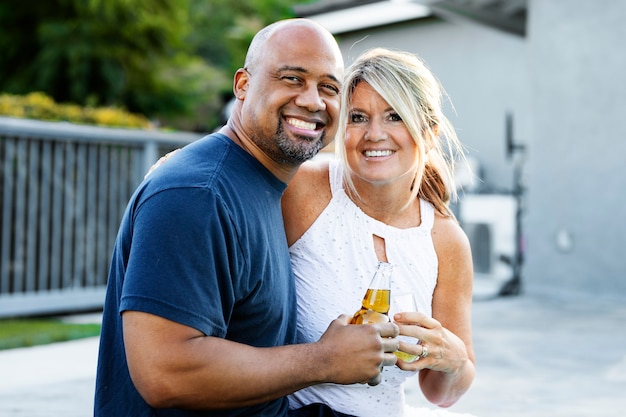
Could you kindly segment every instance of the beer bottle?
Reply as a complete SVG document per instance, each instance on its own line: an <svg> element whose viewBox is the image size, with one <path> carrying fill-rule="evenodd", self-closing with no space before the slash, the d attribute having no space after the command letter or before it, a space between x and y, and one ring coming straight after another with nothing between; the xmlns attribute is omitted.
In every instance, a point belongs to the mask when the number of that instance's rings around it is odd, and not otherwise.
<svg viewBox="0 0 626 417"><path fill-rule="evenodd" d="M391 274L393 269L393 265L387 262L379 261L377 269L366 292L362 302L362 306L360 310L356 312L351 321L352 324L363 324L385 322L389 322L388 312L390 308L390 298Z"/></svg>

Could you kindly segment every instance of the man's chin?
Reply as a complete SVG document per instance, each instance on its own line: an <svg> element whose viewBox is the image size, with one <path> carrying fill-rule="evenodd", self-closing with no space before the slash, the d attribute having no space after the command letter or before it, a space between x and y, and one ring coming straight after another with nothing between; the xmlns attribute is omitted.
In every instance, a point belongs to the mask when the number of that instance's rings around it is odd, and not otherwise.
<svg viewBox="0 0 626 417"><path fill-rule="evenodd" d="M315 141L311 141L311 138L299 138L298 142L295 143L290 141L282 144L281 149L284 155L295 164L300 164L309 160L316 156L322 148L323 142L323 138L315 139Z"/></svg>
<svg viewBox="0 0 626 417"><path fill-rule="evenodd" d="M315 157L320 151L322 147L321 143L313 148L305 149L290 156L292 157L292 158L300 163L306 162L307 161Z"/></svg>

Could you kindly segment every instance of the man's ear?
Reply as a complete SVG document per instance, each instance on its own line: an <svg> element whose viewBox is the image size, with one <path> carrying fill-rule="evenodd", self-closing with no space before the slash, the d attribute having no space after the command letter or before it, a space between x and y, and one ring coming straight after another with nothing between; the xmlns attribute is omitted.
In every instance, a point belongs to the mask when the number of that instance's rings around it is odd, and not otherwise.
<svg viewBox="0 0 626 417"><path fill-rule="evenodd" d="M233 91L236 98L240 100L244 100L248 86L248 73L244 69L240 69L235 72L234 79Z"/></svg>

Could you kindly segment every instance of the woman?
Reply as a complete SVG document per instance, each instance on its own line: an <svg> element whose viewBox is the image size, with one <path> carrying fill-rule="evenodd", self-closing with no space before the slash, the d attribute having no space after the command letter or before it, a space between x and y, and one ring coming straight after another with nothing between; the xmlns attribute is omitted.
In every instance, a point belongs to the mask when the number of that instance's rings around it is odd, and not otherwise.
<svg viewBox="0 0 626 417"><path fill-rule="evenodd" d="M463 153L452 127L442 113L442 89L433 75L415 55L378 48L362 54L348 69L343 88L339 131L336 140L338 161L305 163L290 183L282 200L285 224L298 295L298 343L316 341L332 319L340 314L357 311L378 261L385 261L394 264L391 293L414 293L419 313L404 312L391 318L399 325L401 334L419 339L421 344L401 343L400 350L420 356L419 360L410 363L398 360L397 367L387 367L383 373L383 382L377 386L321 384L299 391L290 397L291 407L296 408L315 402L324 402L340 412L361 417L375 416L430 415L435 411L411 409L404 404L404 381L419 372L419 386L428 401L442 407L453 405L466 391L474 379L474 355L471 340L472 261L468 240L447 205L455 192L452 169L454 157Z"/></svg>

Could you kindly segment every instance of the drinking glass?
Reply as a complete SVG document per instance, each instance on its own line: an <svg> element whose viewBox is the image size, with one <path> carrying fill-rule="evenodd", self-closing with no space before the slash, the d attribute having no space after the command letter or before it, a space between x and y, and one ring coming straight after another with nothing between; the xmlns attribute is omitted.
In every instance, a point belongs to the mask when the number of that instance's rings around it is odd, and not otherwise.
<svg viewBox="0 0 626 417"><path fill-rule="evenodd" d="M404 293L395 295L392 293L390 311L390 317L393 321L393 317L396 313L403 312L417 312L418 310L416 301L413 293ZM398 350L399 351L394 352L397 357L408 363L413 362L418 359L418 355L412 354ZM418 344L419 340L413 337L402 335L398 336L399 340L407 344Z"/></svg>

